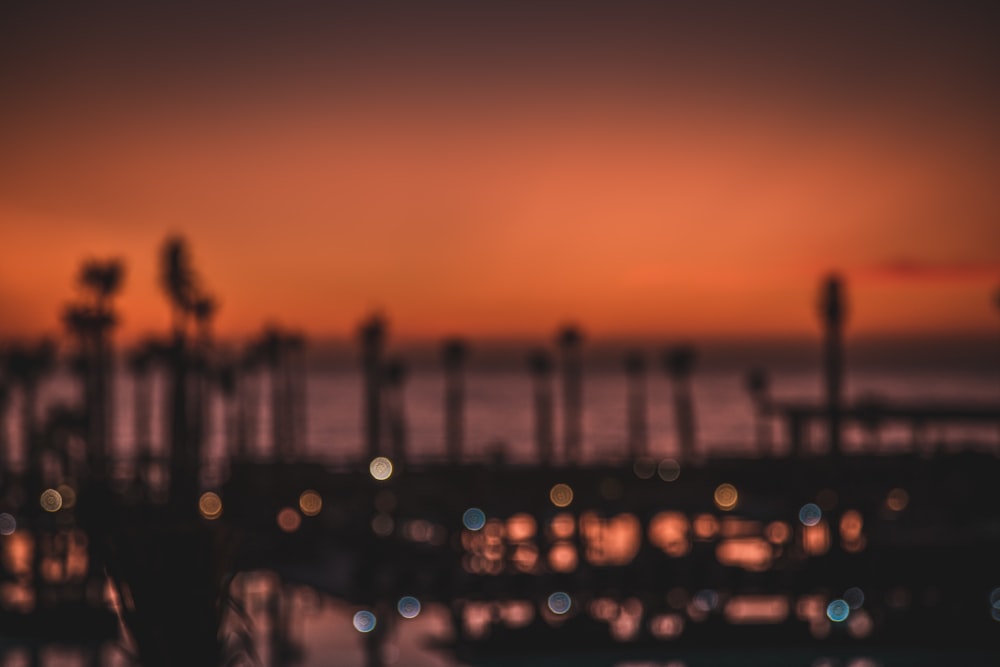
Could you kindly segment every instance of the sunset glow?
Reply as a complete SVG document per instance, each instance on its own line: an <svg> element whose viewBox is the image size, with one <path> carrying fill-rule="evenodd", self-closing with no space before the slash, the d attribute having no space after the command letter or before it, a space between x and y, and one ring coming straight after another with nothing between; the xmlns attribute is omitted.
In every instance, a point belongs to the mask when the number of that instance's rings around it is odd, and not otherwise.
<svg viewBox="0 0 1000 667"><path fill-rule="evenodd" d="M125 340L166 326L170 315L157 285L157 250L168 232L187 236L208 289L220 297L219 333L243 336L270 319L300 327L315 337L344 337L373 308L387 313L400 337L548 335L557 323L571 318L598 336L811 334L816 330L815 285L824 272L840 269L849 281L852 333L987 333L998 325L990 297L1000 281L997 103L986 42L920 23L924 36L900 32L893 16L869 16L860 28L843 15L824 17L825 31L766 40L754 23L682 13L646 27L640 16L605 24L590 11L562 30L546 16L462 16L442 25L364 15L355 38L336 40L304 15L272 27L247 19L220 26L209 21L188 36L179 17L145 16L136 10L109 21L89 15L61 21L27 12L10 31L1 81L7 93L0 128L0 336L57 331L60 307L73 296L75 271L85 257L121 256L128 262L120 334ZM174 45L183 32L188 51Z"/></svg>

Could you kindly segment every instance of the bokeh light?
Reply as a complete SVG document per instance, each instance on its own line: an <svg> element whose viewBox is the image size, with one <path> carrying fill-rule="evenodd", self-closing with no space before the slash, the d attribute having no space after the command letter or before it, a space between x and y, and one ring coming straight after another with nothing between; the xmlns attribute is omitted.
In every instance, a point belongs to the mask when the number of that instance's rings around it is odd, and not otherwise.
<svg viewBox="0 0 1000 667"><path fill-rule="evenodd" d="M807 503L800 508L798 516L801 523L806 526L816 526L822 518L822 511L818 505L814 503Z"/></svg>
<svg viewBox="0 0 1000 667"><path fill-rule="evenodd" d="M393 473L393 463L386 457L380 456L375 458L370 462L369 469L371 475L375 480L384 481L390 478Z"/></svg>
<svg viewBox="0 0 1000 667"><path fill-rule="evenodd" d="M842 622L847 619L850 613L850 606L844 599L835 599L828 604L826 614L831 621L838 622Z"/></svg>
<svg viewBox="0 0 1000 667"><path fill-rule="evenodd" d="M549 497L552 504L558 507L563 508L568 506L572 503L574 496L572 489L568 484L560 483L553 486L550 491Z"/></svg>
<svg viewBox="0 0 1000 667"><path fill-rule="evenodd" d="M774 521L767 525L765 529L765 536L772 544L782 544L788 541L791 535L790 527L787 523L779 521Z"/></svg>
<svg viewBox="0 0 1000 667"><path fill-rule="evenodd" d="M719 596L716 591L709 589L702 589L694 594L692 598L691 603L696 610L703 612L707 612L715 610L719 602Z"/></svg>
<svg viewBox="0 0 1000 667"><path fill-rule="evenodd" d="M506 525L506 533L510 541L515 542L525 541L533 538L537 530L537 525L534 517L526 513L518 513L508 518Z"/></svg>
<svg viewBox="0 0 1000 667"><path fill-rule="evenodd" d="M421 611L421 604L419 600L412 596L405 596L400 598L397 604L397 609L400 615L407 619L412 619L419 615Z"/></svg>
<svg viewBox="0 0 1000 667"><path fill-rule="evenodd" d="M205 492L200 496L198 504L199 511L202 517L209 520L214 520L221 516L223 509L223 504L219 495L213 492Z"/></svg>
<svg viewBox="0 0 1000 667"><path fill-rule="evenodd" d="M477 531L481 530L484 526L486 522L486 515L480 508L473 507L466 510L463 515L462 520L463 524L468 530Z"/></svg>
<svg viewBox="0 0 1000 667"><path fill-rule="evenodd" d="M633 471L636 476L641 479L651 479L655 473L656 475L657 466L656 461L650 458L643 457L638 459L634 462Z"/></svg>
<svg viewBox="0 0 1000 667"><path fill-rule="evenodd" d="M909 495L903 488L893 488L888 494L886 500L886 505L892 512L901 512L907 507L909 500Z"/></svg>
<svg viewBox="0 0 1000 667"><path fill-rule="evenodd" d="M0 535L7 536L13 534L15 531L17 526L15 518L10 513L0 513Z"/></svg>
<svg viewBox="0 0 1000 667"><path fill-rule="evenodd" d="M846 590L843 596L843 598L848 604L852 610L856 610L863 606L865 599L864 591L858 587L851 587Z"/></svg>
<svg viewBox="0 0 1000 667"><path fill-rule="evenodd" d="M657 472L660 478L665 481L670 482L677 480L680 474L680 465L676 460L668 458L661 461L657 469Z"/></svg>
<svg viewBox="0 0 1000 667"><path fill-rule="evenodd" d="M383 513L378 513L373 518L371 524L372 529L375 534L381 537L388 537L393 533L395 526L395 522L389 514Z"/></svg>
<svg viewBox="0 0 1000 667"><path fill-rule="evenodd" d="M704 513L696 516L693 523L695 535L698 539L705 540L711 539L718 534L720 527L718 519L711 514Z"/></svg>
<svg viewBox="0 0 1000 667"><path fill-rule="evenodd" d="M289 533L294 532L299 529L301 522L301 515L294 509L290 507L285 507L280 510L277 515L277 523L280 529Z"/></svg>
<svg viewBox="0 0 1000 667"><path fill-rule="evenodd" d="M323 503L320 494L313 490L306 490L300 495L299 502L299 507L301 511L305 516L312 517L318 515L322 508Z"/></svg>
<svg viewBox="0 0 1000 667"><path fill-rule="evenodd" d="M548 561L549 565L553 571L563 573L571 572L577 568L579 558L576 547L570 543L561 541L553 545L550 549L548 555Z"/></svg>
<svg viewBox="0 0 1000 667"><path fill-rule="evenodd" d="M548 531L549 536L553 539L569 539L576 531L576 521L572 514L565 511L553 516L549 524Z"/></svg>
<svg viewBox="0 0 1000 667"><path fill-rule="evenodd" d="M63 502L61 494L56 489L47 489L40 495L40 504L43 509L48 512L55 512L61 509Z"/></svg>
<svg viewBox="0 0 1000 667"><path fill-rule="evenodd" d="M552 594L548 598L548 608L554 613L560 615L567 613L571 607L571 598L566 592L557 592Z"/></svg>
<svg viewBox="0 0 1000 667"><path fill-rule="evenodd" d="M365 610L356 612L353 618L353 625L358 632L364 633L368 633L375 629L377 621L375 616L372 612Z"/></svg>
<svg viewBox="0 0 1000 667"><path fill-rule="evenodd" d="M63 508L69 509L74 507L76 502L76 494L74 489L70 486L66 484L61 484L56 487L56 489L62 497L62 504Z"/></svg>
<svg viewBox="0 0 1000 667"><path fill-rule="evenodd" d="M853 638L860 639L866 637L871 634L874 627L874 622L870 614L862 609L851 613L847 621L847 626L848 632Z"/></svg>
<svg viewBox="0 0 1000 667"><path fill-rule="evenodd" d="M735 508L738 502L738 490L731 484L727 483L723 483L716 488L714 494L714 502L719 509L725 511L729 511Z"/></svg>

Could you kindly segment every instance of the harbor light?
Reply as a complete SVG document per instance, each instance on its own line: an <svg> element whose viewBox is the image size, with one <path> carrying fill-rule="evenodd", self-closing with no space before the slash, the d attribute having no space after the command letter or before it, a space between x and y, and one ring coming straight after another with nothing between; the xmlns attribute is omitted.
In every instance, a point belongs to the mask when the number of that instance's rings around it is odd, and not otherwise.
<svg viewBox="0 0 1000 667"><path fill-rule="evenodd" d="M807 503L801 507L798 515L801 523L806 526L816 526L820 521L822 517L822 510L816 503Z"/></svg>
<svg viewBox="0 0 1000 667"><path fill-rule="evenodd" d="M373 459L368 467L371 475L375 480L384 481L390 478L393 473L393 463L386 457L380 456Z"/></svg>
<svg viewBox="0 0 1000 667"><path fill-rule="evenodd" d="M405 596L400 598L397 605L397 610L402 617L408 619L412 619L419 615L421 611L421 604L419 600L412 596Z"/></svg>
<svg viewBox="0 0 1000 667"><path fill-rule="evenodd" d="M463 525L469 530L474 531L478 531L482 529L486 522L486 518L485 514L481 509L474 507L465 510L462 519Z"/></svg>
<svg viewBox="0 0 1000 667"><path fill-rule="evenodd" d="M560 482L552 487L549 494L550 500L556 507L564 508L568 506L572 503L574 496L572 488L568 485Z"/></svg>
<svg viewBox="0 0 1000 667"><path fill-rule="evenodd" d="M365 633L369 633L375 629L377 622L375 615L371 612L366 610L356 612L353 618L353 625L358 632Z"/></svg>
<svg viewBox="0 0 1000 667"><path fill-rule="evenodd" d="M724 483L717 487L714 493L714 502L719 509L725 511L729 511L735 508L738 502L738 491L732 484Z"/></svg>
<svg viewBox="0 0 1000 667"><path fill-rule="evenodd" d="M565 614L571 609L571 598L566 592L557 592L550 595L548 599L548 607L554 614L561 615Z"/></svg>
<svg viewBox="0 0 1000 667"><path fill-rule="evenodd" d="M323 503L320 494L313 490L306 490L299 496L299 507L301 511L305 516L312 517L318 515L322 508Z"/></svg>
<svg viewBox="0 0 1000 667"><path fill-rule="evenodd" d="M48 512L56 512L62 508L63 502L61 494L56 489L47 489L40 495L40 504L43 509Z"/></svg>
<svg viewBox="0 0 1000 667"><path fill-rule="evenodd" d="M280 510L277 515L276 520L279 527L282 531L290 533L298 530L301 524L301 515L294 509L290 507L285 507Z"/></svg>
<svg viewBox="0 0 1000 667"><path fill-rule="evenodd" d="M832 621L839 623L844 621L848 618L850 611L850 606L844 599L835 599L828 604L826 613L828 618Z"/></svg>
<svg viewBox="0 0 1000 667"><path fill-rule="evenodd" d="M217 519L221 516L223 508L223 504L219 495L213 492L205 492L200 496L198 504L199 511L202 517L209 520Z"/></svg>
<svg viewBox="0 0 1000 667"><path fill-rule="evenodd" d="M668 458L660 462L658 466L657 472L659 476L663 481L672 482L678 480L680 473L680 464L674 459Z"/></svg>

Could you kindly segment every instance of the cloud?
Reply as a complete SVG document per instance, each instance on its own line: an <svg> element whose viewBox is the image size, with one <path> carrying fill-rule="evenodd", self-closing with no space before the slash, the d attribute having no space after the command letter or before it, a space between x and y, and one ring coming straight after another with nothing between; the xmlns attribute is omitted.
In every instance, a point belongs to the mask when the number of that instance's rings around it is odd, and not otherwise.
<svg viewBox="0 0 1000 667"><path fill-rule="evenodd" d="M883 281L956 282L989 282L1000 281L1000 262L970 261L931 261L909 258L896 258L862 268L859 273L864 278Z"/></svg>

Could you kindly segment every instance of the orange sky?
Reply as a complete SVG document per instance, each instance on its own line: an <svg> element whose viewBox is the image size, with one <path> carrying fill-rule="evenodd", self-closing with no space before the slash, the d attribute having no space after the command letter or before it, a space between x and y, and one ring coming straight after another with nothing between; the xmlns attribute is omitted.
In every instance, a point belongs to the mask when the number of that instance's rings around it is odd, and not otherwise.
<svg viewBox="0 0 1000 667"><path fill-rule="evenodd" d="M0 130L0 336L56 331L61 305L74 296L73 277L84 257L124 256L129 267L121 304L125 338L166 326L168 311L155 281L158 246L169 232L187 236L205 285L221 299L219 332L239 336L271 318L322 336L347 336L365 313L377 307L389 314L399 335L548 335L558 322L573 319L598 336L795 334L815 331L815 295L820 275L836 267L849 278L852 331L872 333L988 332L999 326L990 296L1000 284L1000 137L985 35L921 33L886 50L877 29L859 59L843 65L835 48L793 40L771 49L765 35L711 32L661 52L638 20L607 28L597 20L580 22L571 40L549 24L517 40L491 22L480 47L465 24L449 26L464 39L441 43L427 26L391 43L361 40L329 53L320 28L303 35L294 21L282 32L256 24L198 30L188 43L186 23L169 29L143 16L123 18L116 32L99 21L62 25L34 15L20 17L20 38L3 53L0 82L12 94ZM710 19L695 16L687 28L706 30Z"/></svg>

